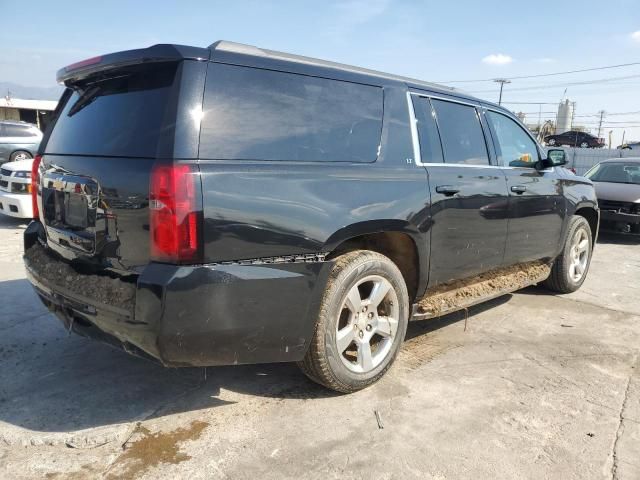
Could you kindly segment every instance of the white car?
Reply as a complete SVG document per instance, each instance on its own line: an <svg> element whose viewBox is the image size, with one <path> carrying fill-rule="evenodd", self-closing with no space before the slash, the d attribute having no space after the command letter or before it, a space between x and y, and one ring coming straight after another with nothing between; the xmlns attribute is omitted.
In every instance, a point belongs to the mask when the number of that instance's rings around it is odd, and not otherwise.
<svg viewBox="0 0 640 480"><path fill-rule="evenodd" d="M10 216L20 218L33 218L31 187L31 171L33 159L27 159L18 161L8 162L1 165L0 170L0 213Z"/></svg>

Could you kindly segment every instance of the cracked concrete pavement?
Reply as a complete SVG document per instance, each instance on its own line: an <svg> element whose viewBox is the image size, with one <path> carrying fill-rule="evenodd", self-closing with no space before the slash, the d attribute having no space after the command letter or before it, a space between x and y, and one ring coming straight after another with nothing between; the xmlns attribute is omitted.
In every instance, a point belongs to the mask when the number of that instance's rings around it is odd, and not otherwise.
<svg viewBox="0 0 640 480"><path fill-rule="evenodd" d="M379 384L352 395L336 395L308 381L292 364L193 369L167 369L68 333L40 304L25 278L21 260L22 222L0 217L0 478L190 478L487 478L639 479L640 467L640 241L604 235L597 246L588 280L580 291L570 295L552 296L540 288L531 288L470 309L466 332L462 313L411 324L403 350L395 366Z"/></svg>

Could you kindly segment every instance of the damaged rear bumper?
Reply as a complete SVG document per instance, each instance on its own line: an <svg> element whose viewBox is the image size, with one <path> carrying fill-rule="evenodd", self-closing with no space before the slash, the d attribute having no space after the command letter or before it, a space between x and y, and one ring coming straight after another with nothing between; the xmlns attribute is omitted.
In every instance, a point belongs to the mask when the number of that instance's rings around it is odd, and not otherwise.
<svg viewBox="0 0 640 480"><path fill-rule="evenodd" d="M331 262L297 262L262 265L211 265L181 266L150 263L131 286L135 289L135 299L130 308L104 303L60 285L52 284L26 254L25 261L28 278L43 302L71 331L119 347L131 353L153 358L168 366L205 366L290 361L303 359L312 334L322 292ZM51 262L61 262L52 255Z"/></svg>

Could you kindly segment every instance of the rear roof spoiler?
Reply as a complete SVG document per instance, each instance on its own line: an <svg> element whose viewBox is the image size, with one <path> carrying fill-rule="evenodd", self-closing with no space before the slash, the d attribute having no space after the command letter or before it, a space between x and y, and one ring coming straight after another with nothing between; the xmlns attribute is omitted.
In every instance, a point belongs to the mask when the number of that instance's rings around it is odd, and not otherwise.
<svg viewBox="0 0 640 480"><path fill-rule="evenodd" d="M147 48L123 51L87 59L64 67L57 72L56 76L58 84L65 84L70 80L79 80L103 71L130 65L146 63L178 61L188 59L203 61L208 61L211 53L210 49L187 46L168 44L157 44Z"/></svg>

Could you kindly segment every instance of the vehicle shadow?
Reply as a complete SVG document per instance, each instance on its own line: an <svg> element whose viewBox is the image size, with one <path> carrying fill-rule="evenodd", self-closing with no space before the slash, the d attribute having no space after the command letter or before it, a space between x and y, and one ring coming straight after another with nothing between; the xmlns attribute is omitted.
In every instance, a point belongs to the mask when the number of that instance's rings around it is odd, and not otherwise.
<svg viewBox="0 0 640 480"><path fill-rule="evenodd" d="M640 235L631 235L627 234L617 233L606 231L601 231L598 236L597 244L624 245L640 245Z"/></svg>
<svg viewBox="0 0 640 480"><path fill-rule="evenodd" d="M26 219L11 217L7 215L0 214L0 229L10 229L14 230L17 228L26 228L30 221L30 219Z"/></svg>
<svg viewBox="0 0 640 480"><path fill-rule="evenodd" d="M0 438L3 433L3 423L36 432L71 432L144 420L172 414L213 408L237 402L252 401L265 402L269 399L310 399L327 398L340 395L316 384L305 377L295 364L274 364L197 368L166 368L151 361L133 356L103 344L68 333L59 321L42 306L26 279L0 282L0 298L7 298L9 307L0 311ZM464 311L434 319L410 322L407 334L407 341L465 319ZM509 294L492 301L469 309L469 317L510 300Z"/></svg>

